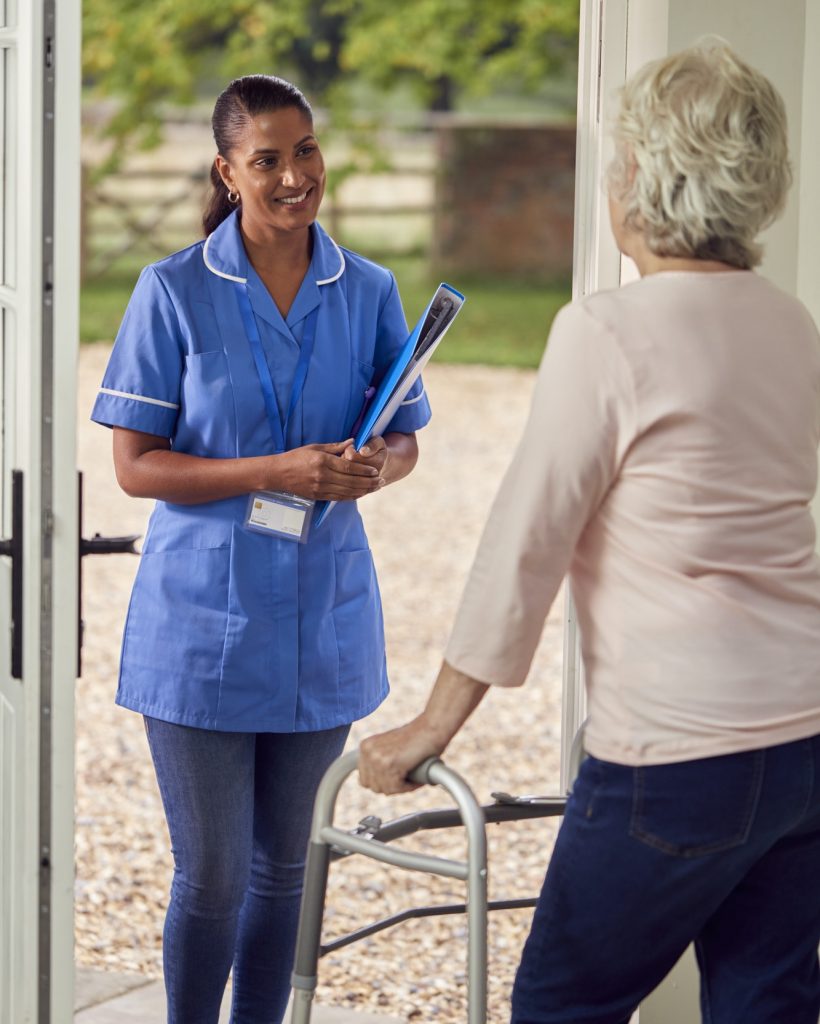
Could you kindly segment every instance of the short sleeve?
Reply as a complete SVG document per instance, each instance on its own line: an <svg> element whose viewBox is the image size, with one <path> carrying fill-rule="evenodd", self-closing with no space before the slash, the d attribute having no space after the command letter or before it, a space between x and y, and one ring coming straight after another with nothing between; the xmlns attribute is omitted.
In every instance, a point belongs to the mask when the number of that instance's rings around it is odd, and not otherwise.
<svg viewBox="0 0 820 1024"><path fill-rule="evenodd" d="M376 346L377 361L376 372L379 377L386 371L407 339L408 333L407 324L395 280L391 273L391 287L380 313ZM423 381L420 376L413 385L384 432L412 433L426 425L431 417L431 410L424 387Z"/></svg>
<svg viewBox="0 0 820 1024"><path fill-rule="evenodd" d="M126 310L91 416L93 421L109 427L117 426L169 438L174 436L179 411L181 378L184 363L181 332L175 307L165 286L154 268L148 267L142 271Z"/></svg>

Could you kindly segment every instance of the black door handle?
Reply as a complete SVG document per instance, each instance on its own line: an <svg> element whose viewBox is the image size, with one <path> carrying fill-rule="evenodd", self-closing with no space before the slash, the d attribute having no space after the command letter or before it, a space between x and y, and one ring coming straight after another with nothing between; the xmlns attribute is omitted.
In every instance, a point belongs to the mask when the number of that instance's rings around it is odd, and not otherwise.
<svg viewBox="0 0 820 1024"><path fill-rule="evenodd" d="M129 535L113 537L105 537L96 532L91 539L80 538L80 556L125 553L140 554L135 545L142 535Z"/></svg>
<svg viewBox="0 0 820 1024"><path fill-rule="evenodd" d="M12 536L7 539L0 539L0 554L12 558L11 602L11 677L22 680L23 593L23 472L19 470L12 470Z"/></svg>
<svg viewBox="0 0 820 1024"><path fill-rule="evenodd" d="M135 543L141 538L140 534L111 537L105 537L96 532L92 538L87 539L82 536L83 525L83 474L78 472L78 528L79 532L78 547L78 647L77 676L82 675L82 650L84 635L84 622L82 614L82 559L88 555L99 555L123 553L139 554Z"/></svg>

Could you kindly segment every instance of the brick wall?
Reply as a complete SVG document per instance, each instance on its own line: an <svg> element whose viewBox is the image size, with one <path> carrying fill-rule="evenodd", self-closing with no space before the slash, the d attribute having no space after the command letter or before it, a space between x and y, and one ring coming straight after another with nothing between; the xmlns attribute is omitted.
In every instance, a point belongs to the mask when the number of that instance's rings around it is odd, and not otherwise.
<svg viewBox="0 0 820 1024"><path fill-rule="evenodd" d="M533 278L539 280L570 279L572 266L575 136L575 125L510 125L452 121L437 125L437 167L433 261L441 274L471 273Z"/></svg>

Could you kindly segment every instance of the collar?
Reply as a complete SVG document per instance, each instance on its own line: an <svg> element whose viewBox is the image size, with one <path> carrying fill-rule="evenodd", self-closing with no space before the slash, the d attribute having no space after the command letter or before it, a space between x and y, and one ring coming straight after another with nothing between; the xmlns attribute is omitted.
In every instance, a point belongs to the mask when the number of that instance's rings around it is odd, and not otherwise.
<svg viewBox="0 0 820 1024"><path fill-rule="evenodd" d="M234 211L205 240L202 252L205 265L210 272L227 280L247 283L249 275L249 261L243 244L239 227L238 211ZM317 286L326 285L338 280L345 270L345 260L341 249L318 223L314 222L311 226L313 245L311 268Z"/></svg>

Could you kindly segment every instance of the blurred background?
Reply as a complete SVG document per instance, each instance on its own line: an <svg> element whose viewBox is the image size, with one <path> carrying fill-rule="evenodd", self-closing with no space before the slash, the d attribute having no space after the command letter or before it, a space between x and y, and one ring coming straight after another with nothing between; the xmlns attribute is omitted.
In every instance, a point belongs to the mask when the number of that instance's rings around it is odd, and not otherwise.
<svg viewBox="0 0 820 1024"><path fill-rule="evenodd" d="M436 412L413 478L363 507L384 598L392 696L377 714L354 727L352 746L369 732L397 725L417 711L432 681L484 518L528 410L534 375L554 314L571 296L579 0L100 0L84 0L82 340L78 375L79 459L86 481L86 524L106 534L143 533L151 502L130 500L114 485L108 433L88 423L89 410L139 269L201 238L200 219L214 148L209 121L215 97L234 76L271 72L298 83L313 104L329 174L321 221L338 242L390 267L396 273L409 322L415 323L439 280L448 280L469 296L464 311L434 358L438 364L424 378ZM77 1007L87 1006L102 982L133 986L161 976L161 934L171 868L166 831L140 718L113 706L121 630L137 559L117 555L84 567L85 635L83 675L77 687L76 929ZM463 917L415 921L323 960L318 1003L406 1019L456 1024L465 1019ZM563 605L559 600L547 624L526 701L516 691L495 695L452 746L452 758L485 801L491 790L558 792ZM334 935L407 907L461 900L460 887L427 875L401 878L363 859L332 876L327 924ZM529 897L538 891L554 828L549 822L512 824L490 834L493 898ZM530 915L519 911L491 916L490 1021L508 1020L508 993ZM348 828L367 814L393 818L400 808L350 785L340 799L339 821ZM463 858L461 831L429 836L425 851ZM407 798L403 811L447 803L427 788Z"/></svg>
<svg viewBox="0 0 820 1024"><path fill-rule="evenodd" d="M470 296L459 326L435 356L440 361L531 367L538 364L554 312L569 298L572 259L578 0L317 0L84 0L82 341L112 341L139 269L201 237L200 218L214 147L209 124L214 99L232 78L248 73L273 73L294 81L313 103L328 168L328 186L320 220L337 241L393 269L411 325L421 312L434 285L445 278Z"/></svg>

